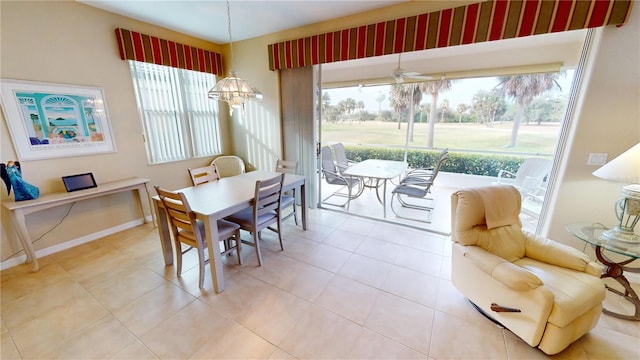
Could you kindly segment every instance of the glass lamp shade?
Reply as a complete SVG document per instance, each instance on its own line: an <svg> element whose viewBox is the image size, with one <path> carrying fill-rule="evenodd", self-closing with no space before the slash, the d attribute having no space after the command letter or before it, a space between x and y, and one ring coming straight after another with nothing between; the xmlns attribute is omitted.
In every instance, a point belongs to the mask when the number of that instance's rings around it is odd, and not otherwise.
<svg viewBox="0 0 640 360"><path fill-rule="evenodd" d="M217 82L217 84L208 92L208 96L210 99L223 101L227 102L230 108L230 114L232 114L234 108L244 108L244 105L247 101L252 99L261 100L263 96L261 92L256 89L252 84L236 76L232 71L229 76Z"/></svg>
<svg viewBox="0 0 640 360"><path fill-rule="evenodd" d="M634 229L640 218L640 184L636 184L640 182L640 142L600 168L593 172L593 175L605 179L630 184L623 187L622 196L616 203L614 208L616 216L619 222L613 229L608 230L603 233L603 237L607 239L635 243L640 242L640 236L634 233Z"/></svg>

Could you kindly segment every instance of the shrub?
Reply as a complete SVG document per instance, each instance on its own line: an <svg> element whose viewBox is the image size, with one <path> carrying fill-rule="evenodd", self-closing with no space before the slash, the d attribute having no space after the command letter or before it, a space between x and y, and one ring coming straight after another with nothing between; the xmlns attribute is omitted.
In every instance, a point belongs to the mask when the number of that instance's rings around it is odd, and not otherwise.
<svg viewBox="0 0 640 360"><path fill-rule="evenodd" d="M524 156L518 156L495 154L480 154L454 153L450 152L448 161L444 162L440 171L464 174L479 175L496 177L499 171L503 169L515 173L526 157ZM357 162L369 159L377 159L403 161L404 156L404 149L395 149L372 147L349 147L345 146L346 155L350 159ZM407 161L409 168L425 168L434 167L440 155L441 150L409 150L407 154Z"/></svg>

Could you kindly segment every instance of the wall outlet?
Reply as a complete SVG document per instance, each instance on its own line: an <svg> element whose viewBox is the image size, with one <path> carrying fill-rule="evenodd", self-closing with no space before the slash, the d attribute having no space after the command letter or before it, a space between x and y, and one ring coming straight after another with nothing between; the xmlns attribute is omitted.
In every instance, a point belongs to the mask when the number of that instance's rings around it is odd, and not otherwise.
<svg viewBox="0 0 640 360"><path fill-rule="evenodd" d="M588 158L587 165L604 165L606 162L608 155L607 153L590 153Z"/></svg>

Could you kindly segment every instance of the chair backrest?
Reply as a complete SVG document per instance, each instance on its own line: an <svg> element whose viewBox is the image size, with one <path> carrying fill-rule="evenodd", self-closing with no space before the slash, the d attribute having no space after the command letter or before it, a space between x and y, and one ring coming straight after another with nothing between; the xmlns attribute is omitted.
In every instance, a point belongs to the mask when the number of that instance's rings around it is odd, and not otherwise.
<svg viewBox="0 0 640 360"><path fill-rule="evenodd" d="M161 188L156 185L154 187L159 196L168 217L170 227L173 233L174 239L184 242L185 238L189 244L195 242L202 244L204 239L197 226L196 215L191 209L183 193L169 191Z"/></svg>
<svg viewBox="0 0 640 360"><path fill-rule="evenodd" d="M448 149L443 149L440 155L437 163L431 180L433 181L439 172L441 167L443 163L449 159L449 156Z"/></svg>
<svg viewBox="0 0 640 360"><path fill-rule="evenodd" d="M345 182L337 175L337 169L333 159L331 148L328 146L323 146L321 149L321 169L326 181L330 184L340 183L341 184Z"/></svg>
<svg viewBox="0 0 640 360"><path fill-rule="evenodd" d="M260 217L266 214L274 213L279 216L281 204L282 186L284 179L284 173L277 176L266 180L256 181L253 205L254 224L257 224Z"/></svg>
<svg viewBox="0 0 640 360"><path fill-rule="evenodd" d="M348 163L349 161L346 155L346 152L343 144L341 143L337 143L332 145L331 144L335 158L336 163L342 168L345 169L348 167Z"/></svg>
<svg viewBox="0 0 640 360"><path fill-rule="evenodd" d="M492 253L508 260L513 261L524 256L525 237L522 231L522 226L519 216L521 204L521 197L519 191L511 185L494 185L488 186L464 189L454 192L451 197L451 231L452 241L466 246L476 245Z"/></svg>
<svg viewBox="0 0 640 360"><path fill-rule="evenodd" d="M220 178L228 177L238 175L245 173L245 166L244 162L240 157L232 155L226 155L224 156L220 156L214 159L211 164L217 167Z"/></svg>
<svg viewBox="0 0 640 360"><path fill-rule="evenodd" d="M535 186L542 184L550 173L552 168L552 161L548 159L538 158L526 158L523 162L516 173L515 178L515 186L521 188L529 187L526 181L532 179L536 180Z"/></svg>
<svg viewBox="0 0 640 360"><path fill-rule="evenodd" d="M297 174L298 172L298 162L294 161L289 161L278 159L276 165L276 171L278 172L292 174Z"/></svg>
<svg viewBox="0 0 640 360"><path fill-rule="evenodd" d="M216 165L211 165L197 168L189 168L188 170L193 186L198 185L204 183L216 181L220 179Z"/></svg>

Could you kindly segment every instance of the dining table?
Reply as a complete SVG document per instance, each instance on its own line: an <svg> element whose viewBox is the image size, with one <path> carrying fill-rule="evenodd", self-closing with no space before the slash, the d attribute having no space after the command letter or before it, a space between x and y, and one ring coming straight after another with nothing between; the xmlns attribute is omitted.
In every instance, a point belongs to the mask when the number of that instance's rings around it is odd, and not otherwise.
<svg viewBox="0 0 640 360"><path fill-rule="evenodd" d="M257 170L234 176L222 178L216 181L174 190L184 194L190 207L195 213L198 220L202 221L204 225L210 263L210 269L215 293L221 293L224 289L223 266L220 252L214 250L218 248L218 237L217 220L221 219L246 208L251 207L255 192L256 181L269 179L282 174L278 172ZM173 249L169 227L165 210L159 197L156 195L152 197L157 220L159 236L165 264L169 266L173 264ZM299 192L302 212L302 227L305 231L308 227L305 184L306 186L306 176L291 174L284 174L283 191L295 190Z"/></svg>
<svg viewBox="0 0 640 360"><path fill-rule="evenodd" d="M403 174L406 170L408 166L406 162L402 161L375 159L368 159L357 163L349 167L343 171L343 175L348 176L366 178L375 181L375 186L370 186L375 188L378 199L383 206L383 215L386 219L386 193L387 181ZM381 181L383 190L381 195L379 191Z"/></svg>

